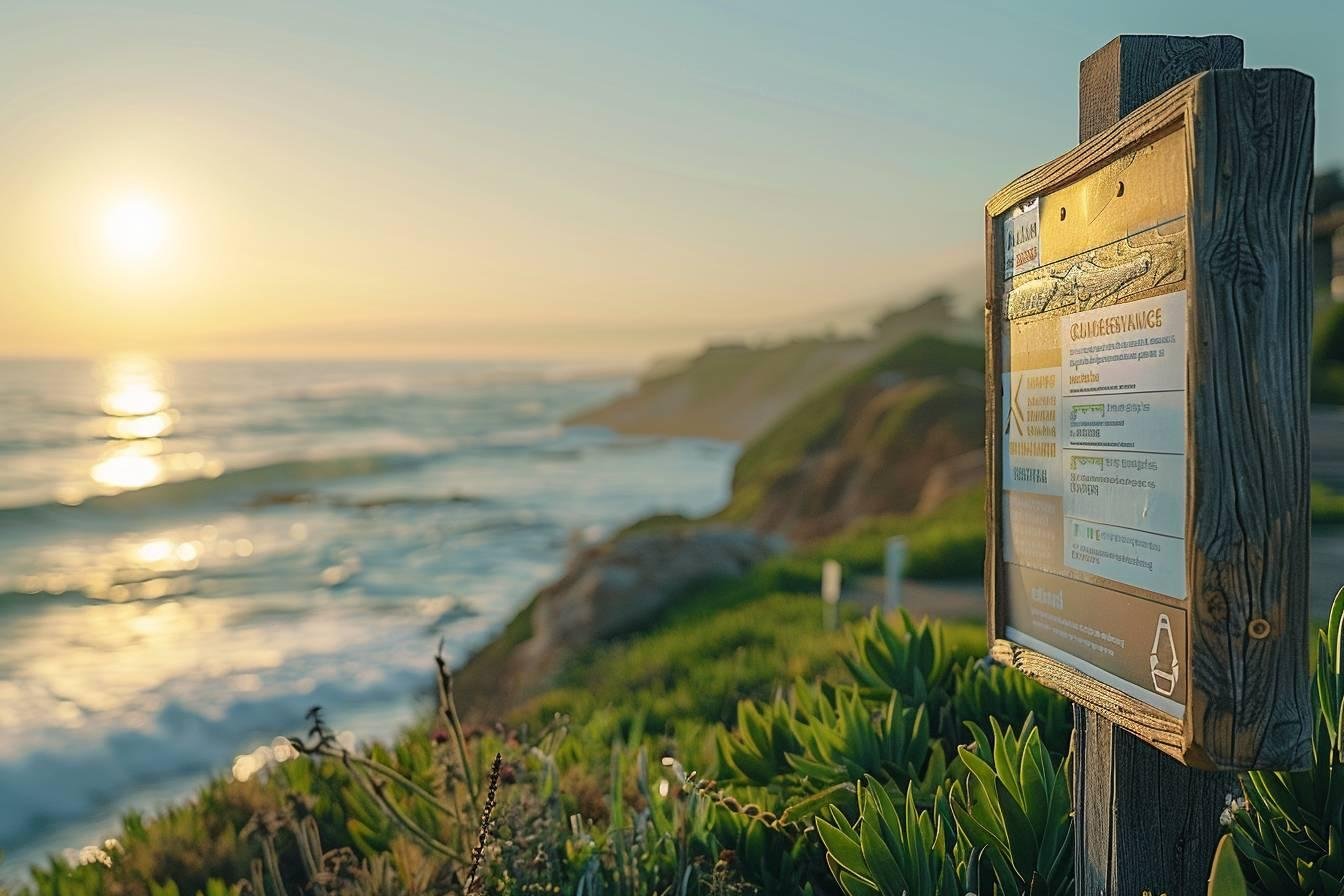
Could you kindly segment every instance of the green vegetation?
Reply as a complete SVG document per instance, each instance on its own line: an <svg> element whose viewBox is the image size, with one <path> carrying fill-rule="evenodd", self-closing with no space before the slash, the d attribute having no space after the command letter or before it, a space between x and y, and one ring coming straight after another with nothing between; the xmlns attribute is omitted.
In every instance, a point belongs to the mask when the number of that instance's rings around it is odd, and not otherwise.
<svg viewBox="0 0 1344 896"><path fill-rule="evenodd" d="M1311 488L1311 513L1313 525L1339 525L1344 524L1344 495L1337 492L1320 482L1313 482Z"/></svg>
<svg viewBox="0 0 1344 896"><path fill-rule="evenodd" d="M1344 404L1344 304L1335 303L1328 306L1317 321L1314 332L1311 356L1312 400L1319 403Z"/></svg>
<svg viewBox="0 0 1344 896"><path fill-rule="evenodd" d="M35 874L41 896L153 896L320 893L758 893L871 894L1066 893L1073 887L1068 775L1069 714L1063 700L1009 669L985 664L980 626L866 618L839 633L821 633L817 598L791 591L788 566L777 563L694 592L648 631L589 652L569 666L556 690L506 713L507 723L490 730L464 730L455 709L451 678L441 672L439 714L389 745L347 753L316 712L307 738L291 740L296 755L248 781L214 781L191 802L150 820L129 815L116 841L80 866L58 860ZM1312 769L1298 773L1250 773L1244 778L1248 801L1229 808L1235 856L1219 860L1219 893L1336 893L1344 881L1337 832L1344 829L1344 655L1344 598L1340 594L1318 648L1316 750Z"/></svg>
<svg viewBox="0 0 1344 896"><path fill-rule="evenodd" d="M983 422L983 401L973 402L969 408L960 393L952 401L944 392L950 384L946 379L961 376L978 381L983 372L984 354L981 347L929 336L918 338L845 375L806 398L745 449L734 472L732 498L719 517L737 522L751 519L772 487L798 470L809 452L834 439L854 401L853 395L878 379L899 377L912 380L928 378L938 383L888 414L880 431L879 444L867 446L874 456L890 458L900 456L885 444L916 419L926 424L930 418L920 412L934 406L939 414L971 414L973 424Z"/></svg>
<svg viewBox="0 0 1344 896"><path fill-rule="evenodd" d="M984 490L977 489L952 498L932 513L872 517L858 520L838 536L822 542L810 549L809 553L835 558L849 571L878 574L884 570L885 542L892 536L904 536L907 540L907 577L915 579L976 579L982 575L985 545Z"/></svg>
<svg viewBox="0 0 1344 896"><path fill-rule="evenodd" d="M1064 896L1074 891L1069 762L1060 763L1045 749L1038 730L1027 723L1020 734L995 723L992 739L973 725L974 743L960 748L959 758L971 773L935 794L932 810L922 811L912 789L906 789L903 810L898 810L884 784L871 776L857 784L857 823L833 805L817 824L831 870L848 896L879 894L1020 894Z"/></svg>
<svg viewBox="0 0 1344 896"><path fill-rule="evenodd" d="M710 347L688 365L656 373L644 379L640 385L655 385L668 380L684 380L691 397L703 401L722 393L725 383L749 382L765 395L784 387L800 368L808 363L820 347L842 345L853 340L819 337L797 339L775 345L722 344Z"/></svg>

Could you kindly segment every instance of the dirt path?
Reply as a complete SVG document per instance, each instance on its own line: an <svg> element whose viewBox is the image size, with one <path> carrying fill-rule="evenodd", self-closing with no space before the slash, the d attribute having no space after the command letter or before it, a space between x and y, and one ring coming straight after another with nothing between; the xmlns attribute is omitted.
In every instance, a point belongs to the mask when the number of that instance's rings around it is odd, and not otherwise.
<svg viewBox="0 0 1344 896"><path fill-rule="evenodd" d="M927 582L907 580L903 584L902 606L916 619L928 615L950 620L963 620L980 621L984 619L985 601L982 581L976 580L937 582ZM856 603L867 609L880 605L884 596L885 583L883 576L864 576L854 580L853 588L846 588L842 594L844 601Z"/></svg>

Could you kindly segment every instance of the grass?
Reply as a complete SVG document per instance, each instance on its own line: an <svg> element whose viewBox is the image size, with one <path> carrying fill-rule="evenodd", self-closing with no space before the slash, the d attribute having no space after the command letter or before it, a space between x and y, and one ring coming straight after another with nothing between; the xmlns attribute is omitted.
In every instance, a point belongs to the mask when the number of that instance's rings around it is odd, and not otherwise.
<svg viewBox="0 0 1344 896"><path fill-rule="evenodd" d="M886 542L890 537L901 536L907 539L907 578L928 580L951 579L976 579L982 576L985 549L984 498L983 490L977 489L952 498L932 513L874 517L858 521L842 533L815 546L811 552L835 558L849 571L874 574L883 572Z"/></svg>
<svg viewBox="0 0 1344 896"><path fill-rule="evenodd" d="M1314 329L1311 355L1312 401L1319 403L1344 404L1344 304L1330 303L1325 311L1318 318Z"/></svg>
<svg viewBox="0 0 1344 896"><path fill-rule="evenodd" d="M850 408L850 394L870 383L881 375L895 373L911 379L945 377L964 372L983 373L984 356L981 347L931 337L923 337L913 340L825 386L804 400L743 451L734 472L732 498L719 517L731 521L747 521L756 512L772 483L798 469L803 458L837 431ZM897 421L888 421L885 427L897 427ZM975 409L978 417L984 414L981 405Z"/></svg>
<svg viewBox="0 0 1344 896"><path fill-rule="evenodd" d="M1338 492L1321 482L1313 482L1311 489L1311 514L1313 525L1328 526L1344 525L1344 495Z"/></svg>
<svg viewBox="0 0 1344 896"><path fill-rule="evenodd" d="M835 655L843 639L821 631L820 579L823 560L836 558L848 573L880 573L886 539L893 534L909 536L908 572L915 578L979 578L984 563L983 495L975 492L956 498L930 514L886 517L867 521L812 547L763 562L744 577L700 585L675 602L643 633L591 649L576 659L558 679L556 689L530 702L509 720L542 722L558 711L581 717L610 705L638 705L641 725L651 731L675 732L689 725L731 721L738 699L766 699L780 683L800 678L825 680L843 671ZM984 651L984 631L980 623L948 627L959 652ZM629 726L635 718L623 715L617 722Z"/></svg>

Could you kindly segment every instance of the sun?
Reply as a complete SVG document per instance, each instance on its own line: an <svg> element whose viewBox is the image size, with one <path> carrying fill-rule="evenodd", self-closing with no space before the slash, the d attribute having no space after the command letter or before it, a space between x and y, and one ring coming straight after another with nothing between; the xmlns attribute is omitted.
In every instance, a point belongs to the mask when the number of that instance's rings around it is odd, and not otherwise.
<svg viewBox="0 0 1344 896"><path fill-rule="evenodd" d="M165 252L171 236L172 222L166 208L152 197L140 194L120 197L107 206L102 216L102 236L105 249L112 258L125 264L144 265L159 259Z"/></svg>

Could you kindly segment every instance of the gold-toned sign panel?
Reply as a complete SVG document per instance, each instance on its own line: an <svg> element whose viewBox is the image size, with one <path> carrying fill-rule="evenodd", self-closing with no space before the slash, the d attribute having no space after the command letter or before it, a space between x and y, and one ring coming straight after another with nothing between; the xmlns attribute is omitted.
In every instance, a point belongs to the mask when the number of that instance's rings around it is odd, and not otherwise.
<svg viewBox="0 0 1344 896"><path fill-rule="evenodd" d="M1143 297L1176 288L1186 278L1185 219L1181 218L1054 263L1014 278L1004 304L1006 317L1013 320L1052 312L1069 313ZM1042 246L1052 242L1049 225L1043 227Z"/></svg>
<svg viewBox="0 0 1344 896"><path fill-rule="evenodd" d="M1044 196L1041 203L1041 264L1045 266L1102 247L1183 216L1187 201L1185 136L1183 132L1175 131L1149 144L1124 155L1083 179Z"/></svg>

